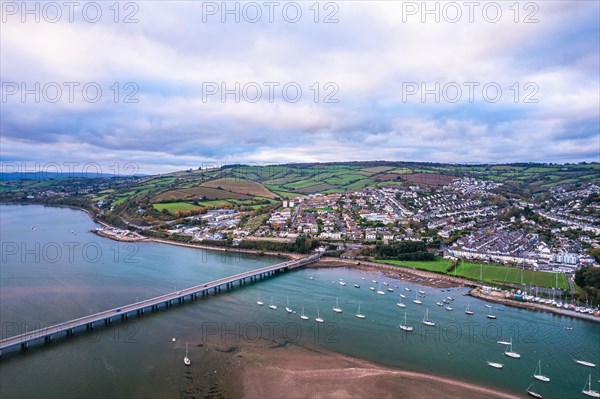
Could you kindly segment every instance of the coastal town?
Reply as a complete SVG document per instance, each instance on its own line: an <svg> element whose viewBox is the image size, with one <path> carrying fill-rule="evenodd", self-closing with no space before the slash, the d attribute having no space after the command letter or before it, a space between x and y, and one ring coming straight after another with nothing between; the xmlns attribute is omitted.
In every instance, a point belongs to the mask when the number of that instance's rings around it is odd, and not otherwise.
<svg viewBox="0 0 600 399"><path fill-rule="evenodd" d="M176 223L164 223L153 228L171 237L188 237L190 242L220 241L237 247L242 241L267 241L292 242L300 236L312 237L342 251L341 256L349 258L360 257L361 249L366 246L406 241L424 242L429 249L446 257L534 269L572 273L580 266L599 266L588 250L600 247L600 187L593 184L574 190L560 187L550 191L551 196L538 203L517 200L499 201L494 191L502 184L467 178L457 180L439 189L425 189L419 186L370 188L345 193L325 194L318 193L281 200L278 207L262 215L261 223L252 228L247 221L249 212L231 208L209 209L203 214L177 219ZM128 229L121 229L114 234L125 236L132 235ZM134 230L146 231L150 228L141 226Z"/></svg>

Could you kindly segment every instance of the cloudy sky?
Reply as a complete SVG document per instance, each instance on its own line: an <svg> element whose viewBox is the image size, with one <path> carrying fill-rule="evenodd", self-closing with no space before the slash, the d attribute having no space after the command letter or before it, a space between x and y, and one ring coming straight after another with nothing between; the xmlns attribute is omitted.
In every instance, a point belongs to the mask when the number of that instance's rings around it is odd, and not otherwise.
<svg viewBox="0 0 600 399"><path fill-rule="evenodd" d="M79 3L71 9L60 3L28 3L31 13L25 13L21 2L2 2L1 36L1 152L3 164L66 162L109 164L136 163L141 173L174 171L211 163L273 163L358 160L390 160L460 162L502 162L525 161L554 162L600 161L599 1L567 1L509 2L429 2L385 1L287 2L226 2L178 2L144 1L119 3L115 8L112 2Z"/></svg>

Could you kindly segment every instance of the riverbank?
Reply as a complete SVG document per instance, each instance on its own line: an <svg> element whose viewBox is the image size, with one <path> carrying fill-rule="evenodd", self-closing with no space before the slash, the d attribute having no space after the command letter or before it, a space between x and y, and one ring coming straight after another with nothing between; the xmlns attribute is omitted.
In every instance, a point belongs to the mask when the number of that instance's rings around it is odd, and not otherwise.
<svg viewBox="0 0 600 399"><path fill-rule="evenodd" d="M571 317L585 320L600 323L600 317L588 314L579 313L565 309L547 306L537 303L528 302L511 300L511 299L503 297L501 294L493 292L487 293L477 288L469 290L469 295L480 299L513 307L556 314L563 316Z"/></svg>
<svg viewBox="0 0 600 399"><path fill-rule="evenodd" d="M482 285L470 280L448 275L431 272L422 270L367 261L360 261L328 257L326 257L309 267L352 267L371 271L375 270L385 272L387 276L394 278L407 279L419 284L436 288L446 288L458 286L471 287L470 295L491 302L499 303L504 305L536 311L541 311L600 323L600 317L546 306L536 303L521 302L491 294L487 294L478 289L482 287ZM220 247L197 244L192 244L154 238L146 238L142 242L155 242L192 248L233 253L244 253L259 256L270 256L280 259L296 259L305 255L300 254L264 251L229 247ZM88 209L72 206L61 206L83 211L95 222L106 228L113 228L108 224L98 219ZM117 239L112 237L106 236L110 239Z"/></svg>
<svg viewBox="0 0 600 399"><path fill-rule="evenodd" d="M367 361L354 358L320 348L307 347L288 342L278 343L264 340L249 342L237 342L235 346L228 346L223 343L213 344L204 342L195 345L202 350L201 358L197 360L205 364L206 360L220 358L220 365L214 368L214 374L219 375L220 385L213 390L226 393L231 397L256 398L360 398L368 397L381 398L407 397L421 399L438 397L462 399L477 398L512 399L520 396L483 386L440 376L384 367Z"/></svg>

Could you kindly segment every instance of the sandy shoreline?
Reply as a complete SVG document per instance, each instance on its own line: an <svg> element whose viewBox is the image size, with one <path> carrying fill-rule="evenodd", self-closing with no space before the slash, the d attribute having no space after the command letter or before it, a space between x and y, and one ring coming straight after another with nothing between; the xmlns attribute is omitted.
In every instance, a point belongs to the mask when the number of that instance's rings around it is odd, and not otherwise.
<svg viewBox="0 0 600 399"><path fill-rule="evenodd" d="M291 343L280 344L265 340L238 343L234 346L206 343L197 344L203 352L201 361L220 359L213 373L219 377L219 388L213 388L229 397L238 398L361 398L448 398L465 399L474 398L512 399L520 396L467 382L435 375L389 368L366 361L318 348L307 347Z"/></svg>

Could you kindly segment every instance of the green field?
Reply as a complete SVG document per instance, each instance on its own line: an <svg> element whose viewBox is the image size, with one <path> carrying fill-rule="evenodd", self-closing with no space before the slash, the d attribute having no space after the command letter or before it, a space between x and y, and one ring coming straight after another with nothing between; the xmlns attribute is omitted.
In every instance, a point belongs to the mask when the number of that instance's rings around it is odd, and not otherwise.
<svg viewBox="0 0 600 399"><path fill-rule="evenodd" d="M448 274L459 277L463 277L474 280L480 280L480 274L484 282L509 283L521 284L521 274L523 284L533 286L554 288L556 283L556 274L551 272L547 272L517 269L512 267L497 265L465 263L463 261L457 268ZM443 259L439 259L435 261L408 261L386 260L379 260L376 262L401 266L442 273L446 273L448 261ZM558 276L558 288L567 289L569 288L565 273L560 273Z"/></svg>
<svg viewBox="0 0 600 399"><path fill-rule="evenodd" d="M179 210L180 211L187 211L193 209L198 209L202 207L191 203L183 202L173 202L171 203L159 203L153 204L154 209L160 212L165 209L170 213L174 213ZM214 202L212 201L204 201L207 202ZM216 202L218 201L213 201Z"/></svg>

